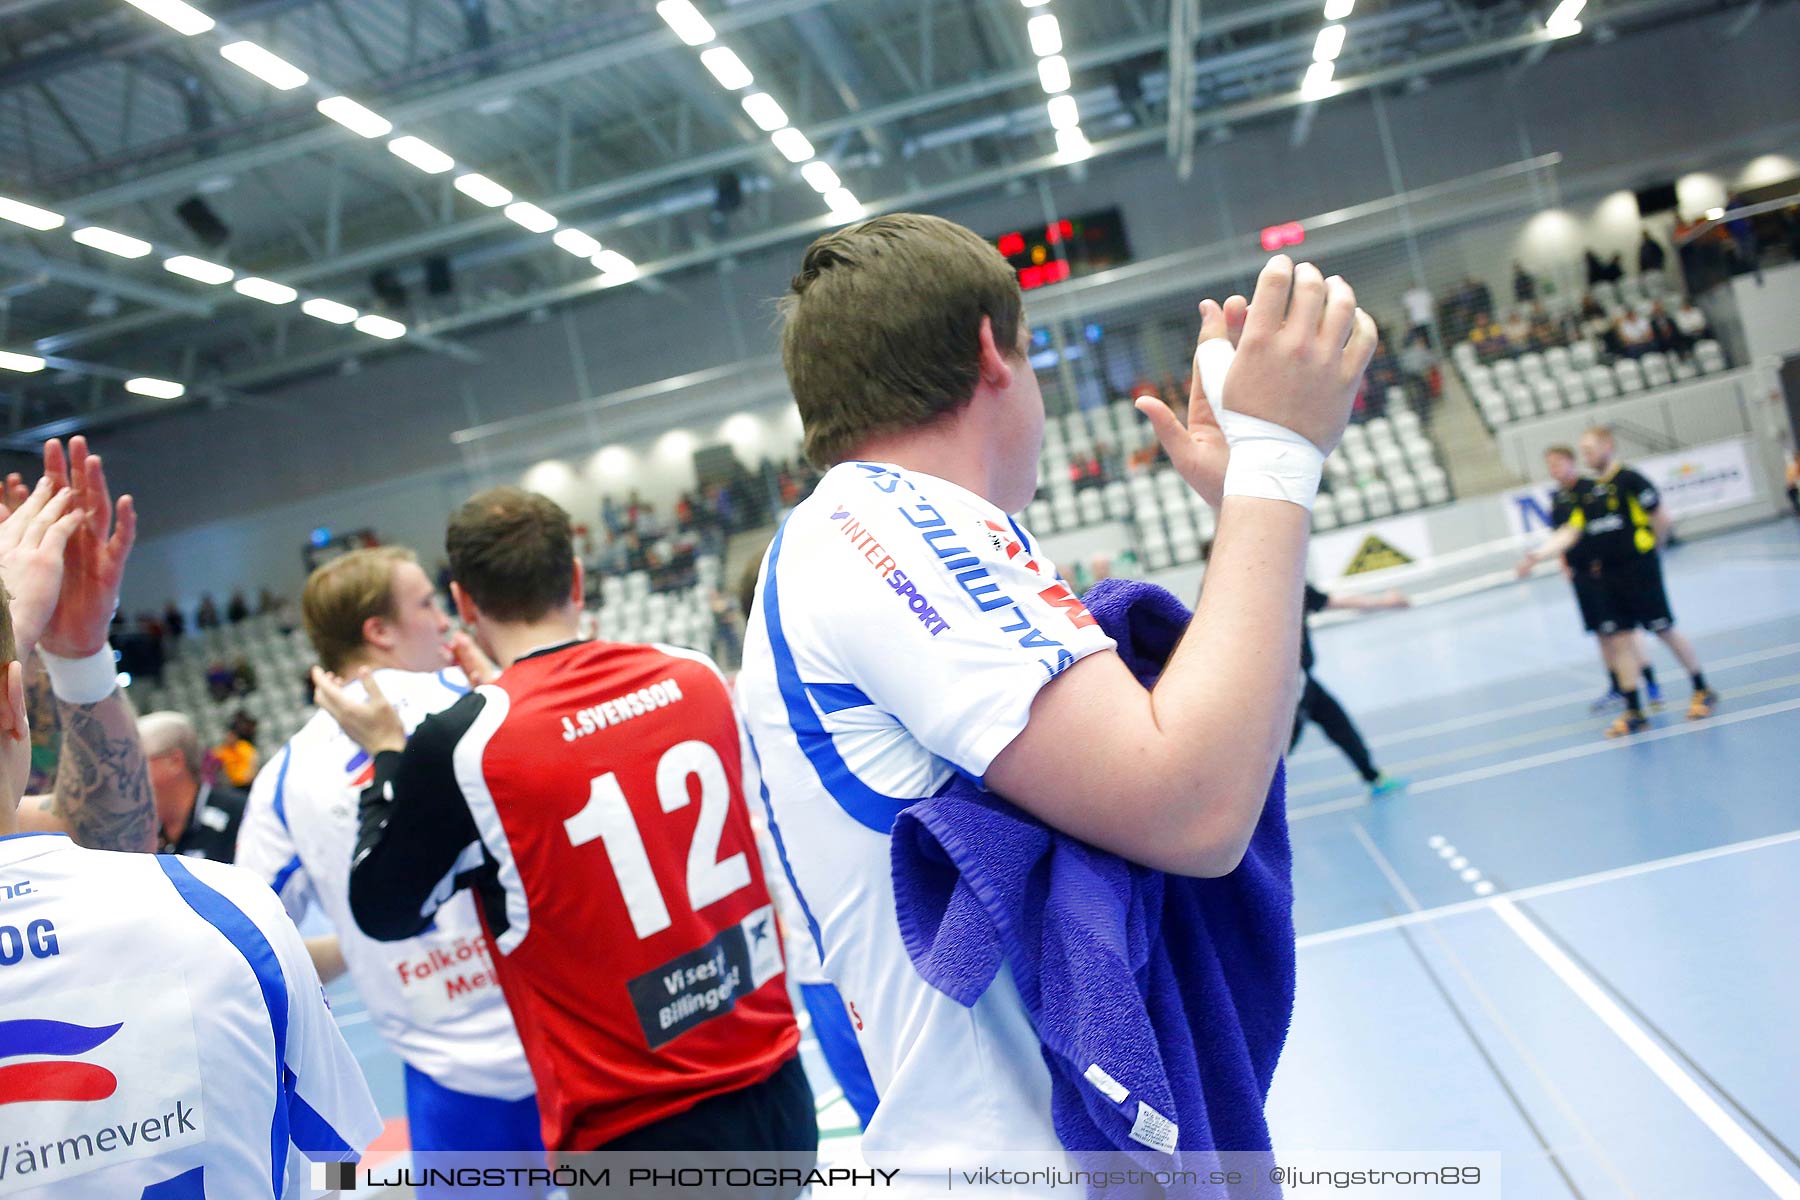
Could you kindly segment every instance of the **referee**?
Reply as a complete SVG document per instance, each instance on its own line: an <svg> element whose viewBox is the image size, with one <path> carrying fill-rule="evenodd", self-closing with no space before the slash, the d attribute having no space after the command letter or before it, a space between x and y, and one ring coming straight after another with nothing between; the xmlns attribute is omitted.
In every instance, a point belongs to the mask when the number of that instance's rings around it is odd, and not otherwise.
<svg viewBox="0 0 1800 1200"><path fill-rule="evenodd" d="M1664 585L1658 550L1672 523L1656 488L1646 477L1617 461L1615 440L1609 429L1597 426L1584 433L1580 442L1583 461L1595 474L1593 483L1548 541L1524 559L1525 569L1583 543L1597 563L1596 622L1607 659L1626 698L1626 709L1606 732L1608 739L1630 735L1647 727L1640 687L1640 660L1633 633L1641 627L1660 637L1690 674L1693 691L1686 717L1694 721L1712 715L1718 697L1707 685L1692 643L1676 629Z"/></svg>

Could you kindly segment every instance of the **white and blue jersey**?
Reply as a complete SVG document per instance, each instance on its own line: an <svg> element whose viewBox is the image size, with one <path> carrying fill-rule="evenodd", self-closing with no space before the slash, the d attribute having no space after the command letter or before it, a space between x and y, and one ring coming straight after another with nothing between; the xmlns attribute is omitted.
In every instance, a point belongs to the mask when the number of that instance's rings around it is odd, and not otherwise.
<svg viewBox="0 0 1800 1200"><path fill-rule="evenodd" d="M535 1087L508 1005L493 970L490 944L481 927L472 895L461 892L438 908L431 928L414 939L383 943L364 935L349 909L349 872L357 841L359 795L375 774L371 759L327 714L320 710L256 777L239 835L235 862L259 875L275 890L296 922L316 903L336 930L349 974L379 1033L405 1062L443 1087L472 1096L511 1101L534 1095ZM469 691L460 670L426 673L382 669L374 676L410 731L428 715L449 707ZM361 683L351 683L350 694L361 696Z"/></svg>
<svg viewBox="0 0 1800 1200"><path fill-rule="evenodd" d="M383 1126L366 1084L332 1017L301 937L267 886L235 866L178 857L78 849L62 834L21 834L0 838L0 1170L0 1196L21 1200L243 1200L307 1194L308 1162L355 1159Z"/></svg>
<svg viewBox="0 0 1800 1200"><path fill-rule="evenodd" d="M873 1162L941 1171L946 1161L998 1150L1055 1150L1048 1069L1008 971L971 1010L930 987L914 970L898 930L890 868L892 820L909 802L935 794L956 772L979 781L995 757L1023 730L1038 690L1081 658L1114 645L1008 515L974 494L941 479L880 464L853 462L836 466L785 522L765 561L746 640L739 690L770 807L772 829L829 977L850 1009L880 1102L862 1143Z"/></svg>

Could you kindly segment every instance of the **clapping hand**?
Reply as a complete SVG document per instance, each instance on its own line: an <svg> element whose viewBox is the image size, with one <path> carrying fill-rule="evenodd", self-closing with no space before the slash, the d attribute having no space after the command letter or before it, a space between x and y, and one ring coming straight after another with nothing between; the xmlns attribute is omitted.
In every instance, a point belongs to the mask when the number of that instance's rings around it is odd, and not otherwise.
<svg viewBox="0 0 1800 1200"><path fill-rule="evenodd" d="M405 728L397 711L382 692L371 671L364 667L354 679L364 685L365 697L361 700L353 699L347 692L347 681L315 665L312 672L316 703L335 720L348 736L371 754L404 749L406 738Z"/></svg>

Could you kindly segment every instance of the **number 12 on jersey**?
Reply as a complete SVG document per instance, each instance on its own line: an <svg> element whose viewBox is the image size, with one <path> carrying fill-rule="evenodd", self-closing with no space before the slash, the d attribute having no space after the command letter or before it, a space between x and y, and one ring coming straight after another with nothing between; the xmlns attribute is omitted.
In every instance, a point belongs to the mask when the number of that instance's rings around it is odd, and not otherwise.
<svg viewBox="0 0 1800 1200"><path fill-rule="evenodd" d="M688 852L686 879L690 908L696 912L750 885L751 878L746 854L741 850L721 861L718 856L730 802L730 788L723 764L712 745L694 739L672 746L658 762L655 781L662 813L674 813L690 804L688 779L696 775L700 782L700 814ZM616 775L611 772L592 780L587 805L564 822L571 844L578 847L597 839L604 844L636 934L641 941L669 927L672 922L663 893L656 880L644 841Z"/></svg>

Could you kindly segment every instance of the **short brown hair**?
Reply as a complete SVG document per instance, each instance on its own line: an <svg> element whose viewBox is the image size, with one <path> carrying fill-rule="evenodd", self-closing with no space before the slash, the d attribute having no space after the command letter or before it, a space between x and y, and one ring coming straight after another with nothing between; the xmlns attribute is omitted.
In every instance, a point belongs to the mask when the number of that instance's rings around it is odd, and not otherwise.
<svg viewBox="0 0 1800 1200"><path fill-rule="evenodd" d="M1566 444L1558 444L1547 447L1544 452L1545 457L1554 456L1561 456L1572 460L1576 458L1576 454L1573 448Z"/></svg>
<svg viewBox="0 0 1800 1200"><path fill-rule="evenodd" d="M568 603L573 582L574 554L570 517L565 510L545 496L509 486L490 489L470 498L451 518L445 539L453 579L475 604L497 620L510 622L535 621Z"/></svg>
<svg viewBox="0 0 1800 1200"><path fill-rule="evenodd" d="M305 584L301 602L303 625L324 669L339 674L364 646L363 626L370 617L392 618L397 614L392 582L397 565L417 562L415 554L401 546L354 549L314 570Z"/></svg>
<svg viewBox="0 0 1800 1200"><path fill-rule="evenodd" d="M941 218L917 214L894 214L851 225L818 238L807 250L783 304L783 362L803 421L805 455L823 469L843 460L869 435L923 425L965 405L978 382L979 328L983 315L991 319L995 344L1009 356L1017 345L1023 303L1015 272L994 247L968 229Z"/></svg>

